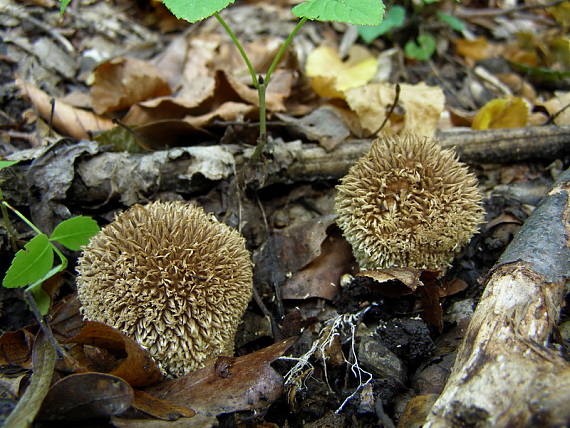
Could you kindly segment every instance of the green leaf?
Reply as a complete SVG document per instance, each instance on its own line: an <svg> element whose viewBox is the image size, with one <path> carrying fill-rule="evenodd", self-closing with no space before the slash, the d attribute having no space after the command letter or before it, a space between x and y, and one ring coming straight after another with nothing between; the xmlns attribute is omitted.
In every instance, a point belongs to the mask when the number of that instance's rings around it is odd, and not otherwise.
<svg viewBox="0 0 570 428"><path fill-rule="evenodd" d="M370 43L377 38L395 28L402 26L405 20L406 15L406 11L404 7L396 5L389 10L381 23L375 26L358 26L358 32L361 37L366 43Z"/></svg>
<svg viewBox="0 0 570 428"><path fill-rule="evenodd" d="M343 22L358 25L377 25L382 22L384 11L384 3L380 0L308 0L292 8L292 13L298 17L321 21L332 21Z"/></svg>
<svg viewBox="0 0 570 428"><path fill-rule="evenodd" d="M177 18L186 20L192 23L203 20L224 9L236 0L163 0L163 3Z"/></svg>
<svg viewBox="0 0 570 428"><path fill-rule="evenodd" d="M14 165L18 163L20 161L10 161L0 160L0 170Z"/></svg>
<svg viewBox="0 0 570 428"><path fill-rule="evenodd" d="M3 280L3 286L9 288L23 287L40 279L49 272L52 267L54 258L54 252L48 238L45 234L39 234L32 239L25 245L23 249L17 252Z"/></svg>
<svg viewBox="0 0 570 428"><path fill-rule="evenodd" d="M424 33L417 37L417 43L411 40L407 42L404 49L406 56L413 59L422 60L426 60L430 58L435 51L436 47L436 40L432 35L428 33Z"/></svg>
<svg viewBox="0 0 570 428"><path fill-rule="evenodd" d="M71 0L60 0L60 14L63 14L68 5L70 4Z"/></svg>
<svg viewBox="0 0 570 428"><path fill-rule="evenodd" d="M41 286L32 289L31 292L37 305L39 310L42 315L47 315L50 306L51 300L49 295L45 292Z"/></svg>
<svg viewBox="0 0 570 428"><path fill-rule="evenodd" d="M59 223L52 233L49 239L52 241L56 241L71 250L76 251L80 250L82 246L87 245L91 237L95 235L100 230L98 225L91 217L85 216L78 216L66 220Z"/></svg>
<svg viewBox="0 0 570 428"><path fill-rule="evenodd" d="M437 15L440 21L441 21L448 24L451 28L459 32L463 31L465 27L465 25L463 21L451 15L441 12L437 11Z"/></svg>

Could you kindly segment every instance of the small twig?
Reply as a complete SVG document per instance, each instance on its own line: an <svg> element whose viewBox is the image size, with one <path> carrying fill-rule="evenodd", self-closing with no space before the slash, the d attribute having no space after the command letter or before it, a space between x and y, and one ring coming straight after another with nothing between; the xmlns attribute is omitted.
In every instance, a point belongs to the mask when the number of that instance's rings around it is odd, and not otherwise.
<svg viewBox="0 0 570 428"><path fill-rule="evenodd" d="M513 13L521 12L536 9L544 9L558 5L566 2L569 0L556 0L552 2L545 4L523 5L503 10L497 9L469 10L471 9L458 8L455 14L457 18L463 19L479 17L494 17L512 14Z"/></svg>
<svg viewBox="0 0 570 428"><path fill-rule="evenodd" d="M256 303L264 315L269 318L271 325L273 336L274 341L276 342L283 339L283 335L273 315L269 310L264 303L255 286L253 288L253 297Z"/></svg>
<svg viewBox="0 0 570 428"><path fill-rule="evenodd" d="M55 98L51 98L50 101L51 108L49 120L48 125L48 134L51 138L53 131L53 120L55 112L55 106L56 102Z"/></svg>
<svg viewBox="0 0 570 428"><path fill-rule="evenodd" d="M61 45L69 54L75 53L75 49L71 43L64 37L60 34L54 31L47 25L33 17L29 15L23 7L18 7L7 5L3 5L5 6L0 7L0 13L4 12L8 15L28 22L41 29Z"/></svg>
<svg viewBox="0 0 570 428"><path fill-rule="evenodd" d="M550 116L548 120L543 124L545 125L549 125L554 124L555 119L559 116L567 109L570 107L570 102Z"/></svg>
<svg viewBox="0 0 570 428"><path fill-rule="evenodd" d="M393 102L390 107L382 123L378 129L374 132L372 134L373 136L376 135L383 129L387 122L390 118L399 100L400 92L400 86L397 82L395 89L396 92L395 95Z"/></svg>
<svg viewBox="0 0 570 428"><path fill-rule="evenodd" d="M50 327L41 313L37 305L33 296L31 292L23 291L29 306L46 338L56 351L59 356L65 357L65 352L56 340Z"/></svg>

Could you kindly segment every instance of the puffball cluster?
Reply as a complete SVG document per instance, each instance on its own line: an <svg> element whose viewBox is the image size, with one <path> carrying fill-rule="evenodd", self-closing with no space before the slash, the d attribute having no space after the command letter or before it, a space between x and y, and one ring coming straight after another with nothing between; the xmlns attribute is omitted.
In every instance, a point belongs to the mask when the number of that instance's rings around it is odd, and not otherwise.
<svg viewBox="0 0 570 428"><path fill-rule="evenodd" d="M136 205L118 216L115 221L104 227L89 243L78 263L77 289L84 317L89 320L101 322L116 328L133 338L153 356L163 373L168 376L180 376L203 366L206 362L220 355L233 356L235 333L252 294L252 264L242 236L198 207L182 202L155 202L144 206Z"/></svg>
<svg viewBox="0 0 570 428"><path fill-rule="evenodd" d="M370 151L353 166L338 186L335 204L338 215L337 223L352 246L355 257L362 269L380 269L392 267L409 267L434 270L445 272L457 252L468 243L483 221L484 211L481 205L482 197L477 188L477 179L466 166L458 161L454 151L442 149L436 140L410 135L401 137L381 138L374 141Z"/></svg>

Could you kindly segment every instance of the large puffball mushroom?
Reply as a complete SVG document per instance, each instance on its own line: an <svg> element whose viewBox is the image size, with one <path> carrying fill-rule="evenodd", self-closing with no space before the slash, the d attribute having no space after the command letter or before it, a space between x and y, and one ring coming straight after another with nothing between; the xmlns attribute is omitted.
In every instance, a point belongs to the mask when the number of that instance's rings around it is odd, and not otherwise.
<svg viewBox="0 0 570 428"><path fill-rule="evenodd" d="M149 351L165 376L180 376L203 366L206 362L220 355L233 356L235 333L252 294L252 264L243 236L198 207L182 202L155 202L144 206L136 205L119 215L116 220L104 227L87 245L78 263L77 289L85 319L101 322L119 329Z"/></svg>
<svg viewBox="0 0 570 428"><path fill-rule="evenodd" d="M461 247L468 243L483 221L482 197L477 188L477 180L464 164L460 163L454 151L442 149L436 140L410 135L399 137L380 138L373 142L370 152L354 164L337 187L335 205L338 216L337 223L352 246L355 257L362 269L379 269L393 267L407 267L445 271Z"/></svg>

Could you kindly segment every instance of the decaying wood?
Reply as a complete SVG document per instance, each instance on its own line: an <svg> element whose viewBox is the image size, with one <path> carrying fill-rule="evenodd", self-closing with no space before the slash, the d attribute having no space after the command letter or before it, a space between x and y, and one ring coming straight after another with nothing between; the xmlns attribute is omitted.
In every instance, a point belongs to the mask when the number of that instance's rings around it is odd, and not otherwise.
<svg viewBox="0 0 570 428"><path fill-rule="evenodd" d="M210 180L222 180L230 177L246 163L253 150L236 145L218 145L177 148L145 154L102 153L80 163L78 169L79 175L87 186L86 193L100 195L96 199L107 198L111 192L120 196L128 206L136 198L134 193L144 193L150 191L179 191L189 193L199 190L196 173ZM570 152L570 127L543 127L502 130L451 132L441 132L439 138L443 147L454 147L463 161L469 163L484 163L513 162L532 159L555 159ZM346 174L348 168L370 149L371 140L354 140L345 142L333 151L329 152L317 145L303 144L299 141L286 143L278 142L273 145L273 159L266 164L267 177L264 184L297 182L339 178ZM131 186L132 176L138 177L139 188ZM84 195L86 200L94 200L88 195Z"/></svg>
<svg viewBox="0 0 570 428"><path fill-rule="evenodd" d="M528 220L492 270L486 282L486 288L471 321L463 342L459 349L454 368L444 390L434 405L425 426L436 427L476 426L481 427L537 427L567 426L570 422L570 366L555 349L547 347L550 331L555 324L564 301L567 281L570 275L570 199L570 169L559 178L553 189Z"/></svg>

